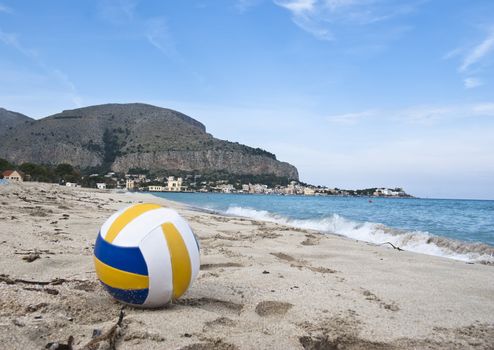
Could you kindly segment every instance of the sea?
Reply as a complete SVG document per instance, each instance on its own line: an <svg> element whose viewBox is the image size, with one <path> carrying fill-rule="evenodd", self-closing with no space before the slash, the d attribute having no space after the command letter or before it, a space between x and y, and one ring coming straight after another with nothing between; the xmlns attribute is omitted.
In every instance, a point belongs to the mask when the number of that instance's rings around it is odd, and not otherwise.
<svg viewBox="0 0 494 350"><path fill-rule="evenodd" d="M202 193L173 193L167 192L153 194L167 199L184 203L196 209L211 211L225 215L238 216L278 223L299 228L316 230L326 234L336 234L352 239L390 246L387 242L408 251L444 257L469 262L475 262L494 265L494 200L423 199L413 198L385 198L325 196L292 196L270 195Z"/></svg>

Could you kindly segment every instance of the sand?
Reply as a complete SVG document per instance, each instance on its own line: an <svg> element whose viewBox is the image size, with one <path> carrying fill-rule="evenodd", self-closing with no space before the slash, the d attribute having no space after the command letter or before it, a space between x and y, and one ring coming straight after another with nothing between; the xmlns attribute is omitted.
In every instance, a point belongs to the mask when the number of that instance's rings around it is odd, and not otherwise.
<svg viewBox="0 0 494 350"><path fill-rule="evenodd" d="M5 349L40 349L51 343L65 343L72 336L74 349L80 349L96 335L107 332L116 324L122 305L112 299L102 288L96 278L92 262L92 248L100 226L116 210L136 202L152 202L175 208L189 221L201 244L201 272L189 291L174 304L162 309L148 310L125 307L122 324L112 334L117 349L465 349L494 349L494 267L401 251L335 236L236 217L228 217L195 211L183 205L148 195L63 187L49 184L25 183L0 185L0 342ZM109 342L101 341L99 349L108 348Z"/></svg>

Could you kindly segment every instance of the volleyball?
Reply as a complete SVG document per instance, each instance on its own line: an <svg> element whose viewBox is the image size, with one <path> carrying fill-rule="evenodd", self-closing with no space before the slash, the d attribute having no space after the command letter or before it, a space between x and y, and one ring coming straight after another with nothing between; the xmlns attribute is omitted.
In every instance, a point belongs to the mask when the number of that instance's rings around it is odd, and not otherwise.
<svg viewBox="0 0 494 350"><path fill-rule="evenodd" d="M143 203L135 205L122 209L114 214L103 224L97 237L94 249L94 261L97 277L110 295L121 302L139 307L160 307L178 298L185 293L197 276L200 266L199 245L195 236L188 224L176 211L154 204Z"/></svg>

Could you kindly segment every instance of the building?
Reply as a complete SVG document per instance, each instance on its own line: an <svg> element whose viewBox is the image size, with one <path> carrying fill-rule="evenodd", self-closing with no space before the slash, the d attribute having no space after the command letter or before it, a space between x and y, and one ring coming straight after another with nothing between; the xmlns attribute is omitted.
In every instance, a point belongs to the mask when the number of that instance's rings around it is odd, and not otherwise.
<svg viewBox="0 0 494 350"><path fill-rule="evenodd" d="M126 189L129 190L133 190L135 187L135 181L131 179L126 179Z"/></svg>
<svg viewBox="0 0 494 350"><path fill-rule="evenodd" d="M21 172L16 170L5 170L2 174L5 180L23 182L24 176L25 175Z"/></svg>
<svg viewBox="0 0 494 350"><path fill-rule="evenodd" d="M182 185L183 179L180 177L179 176L176 180L174 176L169 176L167 179L167 184L166 191L172 191L177 192L182 190Z"/></svg>
<svg viewBox="0 0 494 350"><path fill-rule="evenodd" d="M315 195L315 189L308 187L304 187L303 191L304 195L308 196L313 195Z"/></svg>
<svg viewBox="0 0 494 350"><path fill-rule="evenodd" d="M233 185L229 184L223 184L216 187L223 193L231 193L235 192L235 187Z"/></svg>
<svg viewBox="0 0 494 350"><path fill-rule="evenodd" d="M150 185L152 186L148 186L148 190L151 192L161 192L165 191L165 187L161 186Z"/></svg>
<svg viewBox="0 0 494 350"><path fill-rule="evenodd" d="M102 190L106 189L106 183L98 183L96 184L98 189Z"/></svg>

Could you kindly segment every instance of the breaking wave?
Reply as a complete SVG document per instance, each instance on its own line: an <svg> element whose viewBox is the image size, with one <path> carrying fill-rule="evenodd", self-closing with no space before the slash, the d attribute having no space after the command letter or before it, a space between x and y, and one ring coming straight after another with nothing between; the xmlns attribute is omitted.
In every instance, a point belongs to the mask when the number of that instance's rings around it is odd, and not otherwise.
<svg viewBox="0 0 494 350"><path fill-rule="evenodd" d="M462 261L494 265L494 247L486 244L464 242L434 235L424 231L408 231L392 228L378 223L353 221L336 214L319 219L292 219L266 211L236 206L231 206L224 213L230 215L246 217L258 220L273 222L298 228L316 230L321 232L337 234L358 240L378 244L389 242L396 246L408 251L454 259Z"/></svg>

